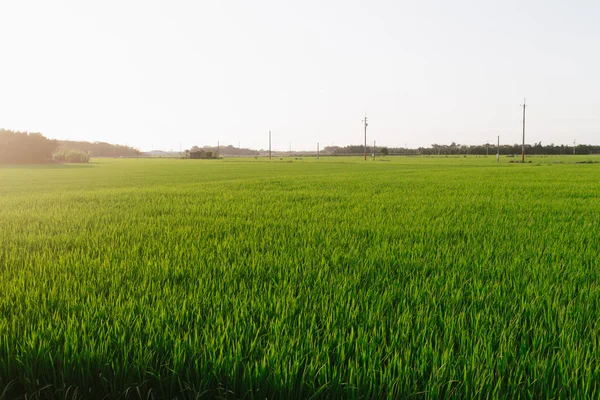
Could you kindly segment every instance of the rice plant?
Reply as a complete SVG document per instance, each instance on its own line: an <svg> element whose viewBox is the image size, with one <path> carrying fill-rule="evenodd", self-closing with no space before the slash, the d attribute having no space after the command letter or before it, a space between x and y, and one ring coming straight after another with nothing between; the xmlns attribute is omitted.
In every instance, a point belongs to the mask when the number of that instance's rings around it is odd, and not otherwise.
<svg viewBox="0 0 600 400"><path fill-rule="evenodd" d="M574 164L570 159L540 159L531 164L497 164L493 158L399 158L386 162L331 158L298 161L224 160L95 160L87 165L0 167L0 398L320 398L486 397L499 398L597 398L600 394L600 235L600 164Z"/></svg>

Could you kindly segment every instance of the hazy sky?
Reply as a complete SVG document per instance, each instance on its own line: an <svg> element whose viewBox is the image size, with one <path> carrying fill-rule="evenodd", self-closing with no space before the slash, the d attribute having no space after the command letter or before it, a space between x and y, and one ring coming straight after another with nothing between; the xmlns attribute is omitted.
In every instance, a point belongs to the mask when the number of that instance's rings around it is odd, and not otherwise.
<svg viewBox="0 0 600 400"><path fill-rule="evenodd" d="M312 149L317 145L362 143L364 112L370 119L368 140L389 146L416 146L455 142L465 144L494 142L499 134L503 143L521 142L521 104L527 96L527 143L600 143L600 0L404 1L301 0L191 1L0 0L0 128L40 132L51 138L127 143L142 149L176 149L218 142L255 148L267 148L270 128L275 149Z"/></svg>

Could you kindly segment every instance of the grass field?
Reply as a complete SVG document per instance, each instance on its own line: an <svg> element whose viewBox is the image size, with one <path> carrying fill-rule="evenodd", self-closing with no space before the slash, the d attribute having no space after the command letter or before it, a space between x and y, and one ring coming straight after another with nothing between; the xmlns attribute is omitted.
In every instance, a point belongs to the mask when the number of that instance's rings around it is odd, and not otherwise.
<svg viewBox="0 0 600 400"><path fill-rule="evenodd" d="M357 398L446 397L599 398L600 388L600 164L573 164L598 158L574 156L561 158L533 158L531 164L509 164L504 156L498 166L493 158L393 158L389 161L364 161L349 158L312 160L141 160L98 159L88 165L0 166L0 399L25 398L171 398Z"/></svg>

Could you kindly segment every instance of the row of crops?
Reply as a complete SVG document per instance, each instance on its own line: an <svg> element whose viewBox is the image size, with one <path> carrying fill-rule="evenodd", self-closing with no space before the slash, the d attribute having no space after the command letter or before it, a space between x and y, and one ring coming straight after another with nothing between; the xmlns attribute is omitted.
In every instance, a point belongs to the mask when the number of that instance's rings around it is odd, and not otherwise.
<svg viewBox="0 0 600 400"><path fill-rule="evenodd" d="M364 162L321 158L320 162L164 160L97 160L85 166L0 167L0 398L275 398L526 397L597 398L600 393L600 179L600 164L570 164L571 159L541 159L525 165L496 163L493 158L462 159L422 158Z"/></svg>

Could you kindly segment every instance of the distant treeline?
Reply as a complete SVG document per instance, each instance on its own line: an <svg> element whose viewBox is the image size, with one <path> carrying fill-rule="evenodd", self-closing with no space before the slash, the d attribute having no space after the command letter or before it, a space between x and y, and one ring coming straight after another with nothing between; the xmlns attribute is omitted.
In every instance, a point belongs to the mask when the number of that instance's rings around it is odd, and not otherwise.
<svg viewBox="0 0 600 400"><path fill-rule="evenodd" d="M254 156L259 155L259 151L245 148L238 148L231 145L226 146L204 146L201 148L197 146L193 146L190 150L186 150L186 152L198 152L202 151L205 153L211 153L217 156Z"/></svg>
<svg viewBox="0 0 600 400"><path fill-rule="evenodd" d="M210 148L206 146L202 149L196 146L194 146L190 149L185 151L185 158L196 159L214 159L219 158L217 154L210 150Z"/></svg>
<svg viewBox="0 0 600 400"><path fill-rule="evenodd" d="M31 133L0 129L0 164L23 164L46 163L54 161L63 162L89 162L90 157L115 156L120 157L139 156L141 152L131 147L99 142L58 141L46 138L40 133Z"/></svg>
<svg viewBox="0 0 600 400"><path fill-rule="evenodd" d="M22 132L0 129L0 164L27 164L51 162L53 154L59 145L58 141L45 138L41 133L34 133Z"/></svg>
<svg viewBox="0 0 600 400"><path fill-rule="evenodd" d="M59 141L59 144L64 147L89 153L93 157L136 157L142 155L142 152L134 148L127 146L112 144L104 142L67 141Z"/></svg>
<svg viewBox="0 0 600 400"><path fill-rule="evenodd" d="M433 144L429 147L410 148L398 147L389 147L377 146L374 152L378 155L408 155L487 155L485 154L495 155L498 147L494 144L470 145L461 145L453 142L449 145L437 144ZM558 145L552 144L548 145L544 145L540 142L533 145L525 144L525 153L531 155L558 155L573 154L573 146ZM333 146L324 147L324 152L334 155L350 155L363 154L364 150L363 145L351 145L343 147ZM600 154L600 145L594 145L580 144L575 147L575 154ZM500 155L516 155L521 154L521 144L514 144L512 145L500 145ZM367 146L367 154L373 154L373 146Z"/></svg>

